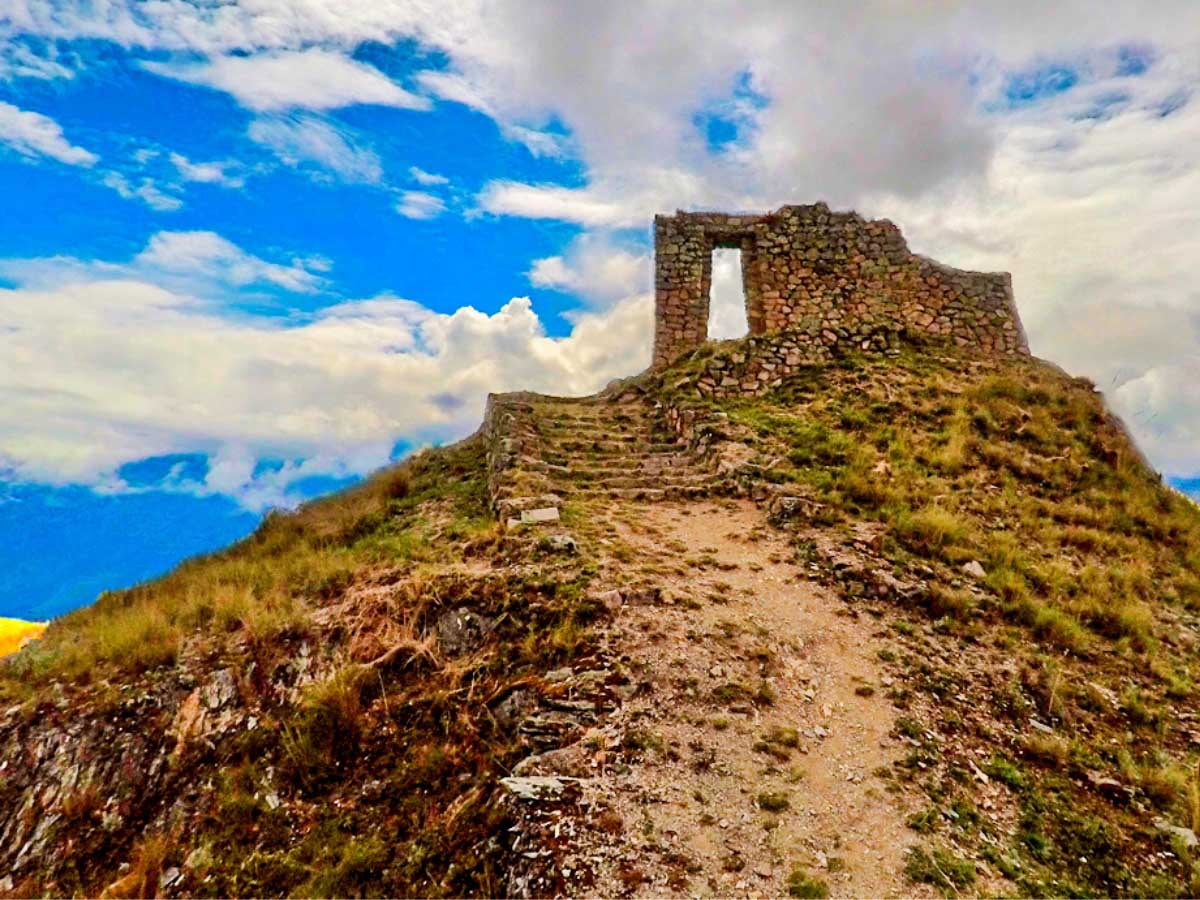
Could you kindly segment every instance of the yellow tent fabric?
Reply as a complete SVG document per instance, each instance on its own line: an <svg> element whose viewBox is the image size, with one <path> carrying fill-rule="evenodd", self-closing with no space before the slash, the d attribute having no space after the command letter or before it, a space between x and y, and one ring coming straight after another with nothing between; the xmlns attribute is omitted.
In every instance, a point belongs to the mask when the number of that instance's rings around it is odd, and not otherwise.
<svg viewBox="0 0 1200 900"><path fill-rule="evenodd" d="M0 618L0 657L17 651L27 641L40 637L48 624L44 622L30 622L16 619Z"/></svg>

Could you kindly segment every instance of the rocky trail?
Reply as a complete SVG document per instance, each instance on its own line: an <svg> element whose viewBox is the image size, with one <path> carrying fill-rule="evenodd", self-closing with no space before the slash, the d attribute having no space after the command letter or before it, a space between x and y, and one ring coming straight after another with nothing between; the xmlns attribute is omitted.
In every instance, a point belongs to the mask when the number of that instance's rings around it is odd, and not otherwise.
<svg viewBox="0 0 1200 900"><path fill-rule="evenodd" d="M613 896L677 894L779 896L825 881L832 896L912 896L915 887L903 878L904 852L915 836L904 824L911 808L872 773L888 767L904 752L903 740L890 736L896 711L883 695L890 680L878 666L878 652L888 646L886 635L871 619L846 616L846 605L796 566L783 536L764 524L761 511L746 501L621 505L608 509L629 570L654 569L662 591L657 602L623 606L605 640L630 678L624 703L578 745L529 762L522 773L582 777L579 807L590 812L581 822L554 829L567 892Z"/></svg>

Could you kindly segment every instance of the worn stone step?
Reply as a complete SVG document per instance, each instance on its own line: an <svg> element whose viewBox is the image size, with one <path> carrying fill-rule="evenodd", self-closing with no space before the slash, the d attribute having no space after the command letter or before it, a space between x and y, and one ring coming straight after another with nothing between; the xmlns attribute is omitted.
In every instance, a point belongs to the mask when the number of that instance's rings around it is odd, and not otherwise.
<svg viewBox="0 0 1200 900"><path fill-rule="evenodd" d="M711 477L712 473L694 465L681 465L675 467L660 469L647 469L634 466L618 467L582 467L572 468L557 467L541 470L553 480L565 479L574 482L593 480L598 482L611 477L634 477L646 479L678 480L682 478L704 478Z"/></svg>
<svg viewBox="0 0 1200 900"><path fill-rule="evenodd" d="M570 434L574 433L593 434L617 433L622 434L651 434L657 429L653 427L654 423L644 422L631 422L602 420L598 421L557 420L544 418L535 420L537 429L542 434L551 433Z"/></svg>
<svg viewBox="0 0 1200 900"><path fill-rule="evenodd" d="M600 403L581 404L561 403L531 404L523 408L538 415L572 415L598 418L631 417L651 415L655 412L653 407L645 404L622 404Z"/></svg>
<svg viewBox="0 0 1200 900"><path fill-rule="evenodd" d="M589 476L553 479L553 492L567 491L572 488L585 489L590 487L605 488L650 488L683 487L705 484L713 477L706 473L666 474L616 473L601 477Z"/></svg>
<svg viewBox="0 0 1200 900"><path fill-rule="evenodd" d="M647 432L638 433L621 431L610 428L545 428L537 435L544 443L581 442L585 444L604 441L616 444L662 444L662 439L655 440L654 434Z"/></svg>
<svg viewBox="0 0 1200 900"><path fill-rule="evenodd" d="M721 492L723 486L718 482L711 482L706 484L683 487L653 488L623 488L613 487L591 488L572 492L570 496L581 500L601 498L644 500L681 499L702 497Z"/></svg>
<svg viewBox="0 0 1200 900"><path fill-rule="evenodd" d="M607 439L587 440L570 437L544 443L545 447L553 449L561 453L589 453L623 455L630 452L630 441ZM640 452L648 454L658 454L679 452L684 449L679 443L666 441L653 441L636 448Z"/></svg>
<svg viewBox="0 0 1200 900"><path fill-rule="evenodd" d="M542 461L553 465L574 468L614 468L626 466L635 466L643 468L665 467L671 468L694 463L698 458L677 448L672 451L639 453L633 452L600 454L575 452L565 453L543 449L539 456Z"/></svg>

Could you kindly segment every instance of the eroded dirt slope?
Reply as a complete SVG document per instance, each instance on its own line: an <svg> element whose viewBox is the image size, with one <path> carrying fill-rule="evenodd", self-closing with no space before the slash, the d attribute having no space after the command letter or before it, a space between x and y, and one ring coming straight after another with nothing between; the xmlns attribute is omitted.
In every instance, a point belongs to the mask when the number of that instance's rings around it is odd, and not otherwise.
<svg viewBox="0 0 1200 900"><path fill-rule="evenodd" d="M582 805L607 810L573 840L560 865L593 873L595 882L574 882L580 894L784 895L802 872L815 884L826 882L833 896L901 896L915 893L903 875L905 849L915 840L905 821L915 808L911 797L889 792L874 772L888 771L907 749L904 739L892 736L896 710L884 695L892 679L880 668L879 653L891 643L873 618L849 616L845 604L793 562L785 536L766 525L762 512L749 501L624 506L610 512L628 571L653 573L662 594L648 593L642 604L623 607L603 640L631 676L628 700L573 753L556 753L523 768L524 773L584 776Z"/></svg>

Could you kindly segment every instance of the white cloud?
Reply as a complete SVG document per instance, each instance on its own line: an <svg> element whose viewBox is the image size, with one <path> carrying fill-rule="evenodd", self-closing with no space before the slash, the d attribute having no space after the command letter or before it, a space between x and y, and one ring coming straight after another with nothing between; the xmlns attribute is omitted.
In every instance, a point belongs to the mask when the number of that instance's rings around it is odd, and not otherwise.
<svg viewBox="0 0 1200 900"><path fill-rule="evenodd" d="M220 56L196 63L144 63L145 68L162 76L217 89L233 95L241 105L257 112L271 112L295 109L327 110L359 104L371 104L418 110L430 109L431 104L427 98L408 92L373 67L355 61L340 53L313 47L298 51L267 52L249 56Z"/></svg>
<svg viewBox="0 0 1200 900"><path fill-rule="evenodd" d="M242 176L229 173L231 169L236 169L239 164L229 161L195 162L181 154L172 152L168 158L184 180L193 182L215 184L230 188L240 188L246 182Z"/></svg>
<svg viewBox="0 0 1200 900"><path fill-rule="evenodd" d="M582 234L572 241L563 255L535 260L527 275L533 286L557 289L576 294L594 304L604 304L652 289L652 260L648 253L632 250L619 244L608 233Z"/></svg>
<svg viewBox="0 0 1200 900"><path fill-rule="evenodd" d="M20 288L0 291L0 353L9 363L0 372L0 457L18 478L49 482L112 483L112 472L125 462L158 454L205 451L214 462L202 491L229 492L251 508L290 501L289 483L309 475L362 473L385 462L395 441L402 437L418 443L459 438L477 428L488 391L526 388L585 394L649 362L648 295L619 302L605 316L582 315L567 338L548 338L526 298L515 298L490 315L467 306L447 315L410 301L389 296L341 302L302 319L225 315L210 302L154 284L135 273L151 266L208 266L230 246L216 236L174 235L154 243L128 267L59 261L0 267ZM306 460L281 472L253 474L254 461L264 457ZM55 279L47 269L69 270Z"/></svg>
<svg viewBox="0 0 1200 900"><path fill-rule="evenodd" d="M878 197L866 205L902 224L914 248L961 267L1012 271L1014 291L1034 352L1098 383L1154 463L1172 474L1200 473L1200 422L1185 386L1194 375L1200 340L1200 289L1196 288L1192 260L1200 257L1200 170L1177 152L1200 141L1200 105L1190 103L1163 117L1158 107L1178 83L1196 79L1200 71L1175 71L1165 62L1161 71L1121 82L1127 100L1105 118L1081 118L1104 89L1069 93L1005 115L1007 129L983 183L972 190L917 198Z"/></svg>
<svg viewBox="0 0 1200 900"><path fill-rule="evenodd" d="M305 169L314 179L328 179L331 174L344 182L376 184L383 180L382 162L373 150L353 144L348 136L329 122L309 116L289 117L260 117L249 124L248 135L252 140L269 148L281 161L290 166Z"/></svg>
<svg viewBox="0 0 1200 900"><path fill-rule="evenodd" d="M403 216L414 219L430 219L436 217L445 211L446 205L442 199L430 193L418 191L406 191L401 194L400 199L396 206L397 212Z"/></svg>
<svg viewBox="0 0 1200 900"><path fill-rule="evenodd" d="M546 6L533 16L516 0L446 4L388 0L258 0L253 4L139 4L115 0L102 4L24 4L14 18L17 29L49 37L94 36L133 46L219 55L234 51L271 56L314 46L347 53L361 42L412 39L445 55L447 67L415 76L422 91L491 116L501 133L547 152L571 152L582 177L563 184L524 184L499 171L475 200L482 213L569 221L602 235L612 228L646 228L654 213L691 208L760 210L817 199L896 219L917 249L956 265L1010 271L1035 351L1098 380L1156 460L1180 473L1200 473L1200 439L1187 385L1197 357L1195 259L1200 258L1200 185L1194 150L1200 140L1200 76L1195 49L1200 39L1200 4L1187 0L1107 5L1102 16L1083 0L960 4L898 3L871 5L789 2L728 6L668 0ZM1015 74L1065 64L1080 72L1080 83L1066 93L1009 110L1003 92ZM604 263L572 258L570 250L532 263L531 280L593 297ZM714 154L694 117L710 110L737 120L738 140ZM1147 70L1122 69L1122 48L1149 48ZM763 101L745 102L746 88Z"/></svg>
<svg viewBox="0 0 1200 900"><path fill-rule="evenodd" d="M184 205L181 199L161 190L152 178L142 177L135 186L124 174L114 171L109 171L104 174L101 180L104 185L114 190L124 199L138 200L157 211L176 211Z"/></svg>
<svg viewBox="0 0 1200 900"><path fill-rule="evenodd" d="M632 225L635 220L619 203L598 198L598 192L586 188L576 189L551 184L533 185L510 181L495 181L488 184L478 198L480 209L489 213L530 218L560 219L588 226Z"/></svg>
<svg viewBox="0 0 1200 900"><path fill-rule="evenodd" d="M326 287L325 279L319 274L329 269L327 260L295 257L287 265L271 262L249 253L216 233L209 231L160 231L151 237L144 248L127 263L80 260L68 257L0 260L0 274L30 290L51 294L66 287L81 284L118 282L150 285L165 292L165 296L219 304L236 298L239 289L255 286L305 294L317 293Z"/></svg>
<svg viewBox="0 0 1200 900"><path fill-rule="evenodd" d="M36 53L29 47L14 41L0 44L0 79L7 81L20 78L32 78L41 80L70 79L76 75L74 69L58 61L57 54L53 45L46 47L43 54Z"/></svg>
<svg viewBox="0 0 1200 900"><path fill-rule="evenodd" d="M271 263L247 253L218 234L208 231L186 232L159 232L151 238L146 248L134 258L133 265L143 270L155 269L167 272L199 274L218 274L223 282L236 287L257 283L271 283L286 290L306 293L316 291L323 281L298 260L287 266Z"/></svg>
<svg viewBox="0 0 1200 900"><path fill-rule="evenodd" d="M99 159L97 155L81 147L73 145L65 138L61 126L51 118L36 112L21 109L7 102L0 101L0 142L26 157L47 157L72 166L92 167Z"/></svg>
<svg viewBox="0 0 1200 900"><path fill-rule="evenodd" d="M409 170L409 174L413 180L422 185L431 186L448 184L450 180L446 177L438 174L427 172L413 165Z"/></svg>

